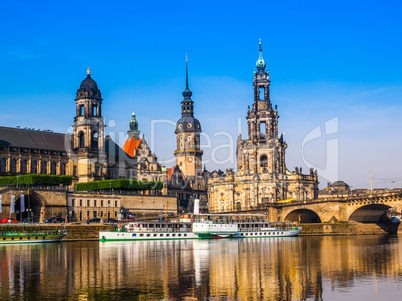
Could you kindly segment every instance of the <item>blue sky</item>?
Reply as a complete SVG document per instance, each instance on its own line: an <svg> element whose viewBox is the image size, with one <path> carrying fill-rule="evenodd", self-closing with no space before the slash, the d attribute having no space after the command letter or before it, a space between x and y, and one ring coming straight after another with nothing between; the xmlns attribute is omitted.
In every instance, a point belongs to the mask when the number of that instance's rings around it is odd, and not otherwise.
<svg viewBox="0 0 402 301"><path fill-rule="evenodd" d="M375 187L402 186L402 104L402 40L401 1L249 1L155 1L147 3L143 1L0 1L0 25L2 29L0 43L0 126L17 126L66 132L73 121L75 110L75 94L89 66L104 98L103 113L109 130L119 144L123 144L133 106L141 128L159 159L169 166L176 146L173 124L180 118L180 104L185 83L185 54L189 57L189 79L195 105L195 113L211 143L203 137L204 151L208 169L235 167L234 153L221 146L237 138L239 122L243 137L247 136L245 119L247 107L253 103L252 80L253 72L258 55L258 40L262 38L263 56L270 71L272 103L278 105L280 131L284 132L288 145L286 161L288 168L315 166L325 171L328 138L338 140L337 170L326 179L320 178L322 188L328 180L342 179L355 188L366 188L370 186L369 174L372 169ZM307 142L302 152L303 140L311 131L334 117L338 118L338 133ZM152 123L156 130L151 133Z"/></svg>

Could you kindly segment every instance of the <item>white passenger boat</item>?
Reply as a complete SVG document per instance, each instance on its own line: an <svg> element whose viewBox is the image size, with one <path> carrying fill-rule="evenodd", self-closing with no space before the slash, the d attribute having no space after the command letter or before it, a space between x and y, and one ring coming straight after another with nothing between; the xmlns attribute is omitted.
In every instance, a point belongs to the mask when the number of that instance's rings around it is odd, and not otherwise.
<svg viewBox="0 0 402 301"><path fill-rule="evenodd" d="M273 223L268 221L266 215L258 214L201 214L195 216L193 224L193 232L197 234L199 238L224 238L228 237L237 238L274 237L286 237L297 236L302 231L302 227L290 222L277 222Z"/></svg>
<svg viewBox="0 0 402 301"><path fill-rule="evenodd" d="M137 221L128 223L124 228L113 231L99 231L99 237L100 241L108 241L131 240L166 240L189 239L194 239L198 238L198 235L192 232L192 223L190 219L183 219L179 221L174 220L168 221Z"/></svg>

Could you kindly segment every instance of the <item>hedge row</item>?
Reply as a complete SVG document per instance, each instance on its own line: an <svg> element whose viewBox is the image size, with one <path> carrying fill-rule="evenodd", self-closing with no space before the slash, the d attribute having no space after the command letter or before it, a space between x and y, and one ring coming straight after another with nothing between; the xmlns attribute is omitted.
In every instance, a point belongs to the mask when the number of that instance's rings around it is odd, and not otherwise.
<svg viewBox="0 0 402 301"><path fill-rule="evenodd" d="M89 182L83 183L79 183L75 185L75 191L93 191L114 189L115 190L136 190L134 191L143 190L163 190L163 182L159 181L142 181L126 179L115 179L111 180L106 180Z"/></svg>
<svg viewBox="0 0 402 301"><path fill-rule="evenodd" d="M72 181L72 177L70 176L53 175L35 174L27 174L25 175L15 176L0 177L0 186L6 186L29 185L53 186L63 185L67 186L71 185Z"/></svg>

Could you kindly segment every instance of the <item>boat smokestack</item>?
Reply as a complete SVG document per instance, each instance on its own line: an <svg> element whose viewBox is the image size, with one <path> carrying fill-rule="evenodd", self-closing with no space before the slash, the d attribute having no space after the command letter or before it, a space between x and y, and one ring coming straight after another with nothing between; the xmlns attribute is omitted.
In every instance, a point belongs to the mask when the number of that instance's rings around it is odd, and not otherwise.
<svg viewBox="0 0 402 301"><path fill-rule="evenodd" d="M198 214L200 213L199 210L199 204L200 200L197 198L195 199L194 200L194 214Z"/></svg>

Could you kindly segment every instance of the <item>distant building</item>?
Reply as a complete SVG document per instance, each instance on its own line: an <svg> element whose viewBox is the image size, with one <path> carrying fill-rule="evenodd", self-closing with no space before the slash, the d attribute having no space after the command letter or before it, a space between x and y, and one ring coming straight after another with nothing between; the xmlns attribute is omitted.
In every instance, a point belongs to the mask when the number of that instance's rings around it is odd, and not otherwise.
<svg viewBox="0 0 402 301"><path fill-rule="evenodd" d="M302 174L302 168L296 168L292 173L287 169L285 163L285 152L287 145L282 135L278 136L278 113L277 106L273 110L270 95L270 85L269 72L266 68L266 64L262 56L262 48L260 42L259 57L257 61L253 84L254 88L254 102L252 108L248 107L247 115L248 129L248 139L242 139L241 134L238 138L236 155L237 159L237 172L228 169L225 174L217 170L209 174L207 187L210 212L219 212L239 210L245 210L253 208L263 208L264 204L292 198L301 201L317 198L318 192L318 183L317 172L312 169L308 174Z"/></svg>

